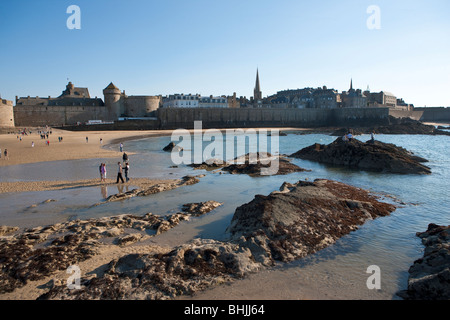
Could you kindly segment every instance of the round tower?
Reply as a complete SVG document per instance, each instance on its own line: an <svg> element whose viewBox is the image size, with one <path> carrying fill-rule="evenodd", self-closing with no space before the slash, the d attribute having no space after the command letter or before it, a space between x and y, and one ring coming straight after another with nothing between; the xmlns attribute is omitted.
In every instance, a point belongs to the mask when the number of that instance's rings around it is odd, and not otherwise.
<svg viewBox="0 0 450 320"><path fill-rule="evenodd" d="M3 128L11 128L15 127L14 117L13 108L13 102L8 100L3 99L2 100L0 96L0 127Z"/></svg>
<svg viewBox="0 0 450 320"><path fill-rule="evenodd" d="M103 91L104 97L104 101L110 120L117 120L117 118L121 116L122 112L121 104L121 92L119 88L118 88L111 82Z"/></svg>

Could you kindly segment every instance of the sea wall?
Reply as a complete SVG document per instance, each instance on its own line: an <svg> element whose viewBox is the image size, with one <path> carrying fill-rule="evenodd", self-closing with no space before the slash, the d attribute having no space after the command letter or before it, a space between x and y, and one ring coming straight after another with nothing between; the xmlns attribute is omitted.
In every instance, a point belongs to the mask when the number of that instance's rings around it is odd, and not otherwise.
<svg viewBox="0 0 450 320"><path fill-rule="evenodd" d="M194 121L202 121L203 128L222 128L245 127L301 127L308 128L332 126L356 126L386 124L388 120L389 113L388 108L350 108L328 109L283 109L261 108L240 109L206 108L160 108L157 112L157 116L160 122L160 129L172 129L181 128L192 129L194 125Z"/></svg>
<svg viewBox="0 0 450 320"><path fill-rule="evenodd" d="M440 107L442 108L416 108L410 111L404 110L400 110L390 109L389 114L397 118L409 118L420 121L427 122L450 122L450 108L446 108Z"/></svg>
<svg viewBox="0 0 450 320"><path fill-rule="evenodd" d="M76 124L78 122L84 123L88 120L103 120L107 118L107 108L104 106L19 106L14 106L14 119L16 127L24 127L43 126L47 125L51 126L72 125Z"/></svg>

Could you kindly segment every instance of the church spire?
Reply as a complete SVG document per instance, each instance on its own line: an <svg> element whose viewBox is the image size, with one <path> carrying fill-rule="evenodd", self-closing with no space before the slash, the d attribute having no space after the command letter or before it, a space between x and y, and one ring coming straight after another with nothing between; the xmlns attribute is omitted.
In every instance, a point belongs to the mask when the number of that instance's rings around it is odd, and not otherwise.
<svg viewBox="0 0 450 320"><path fill-rule="evenodd" d="M353 90L352 78L351 77L350 90Z"/></svg>
<svg viewBox="0 0 450 320"><path fill-rule="evenodd" d="M260 101L262 100L262 93L260 87L259 75L259 71L257 68L256 82L254 92L254 103L256 104Z"/></svg>

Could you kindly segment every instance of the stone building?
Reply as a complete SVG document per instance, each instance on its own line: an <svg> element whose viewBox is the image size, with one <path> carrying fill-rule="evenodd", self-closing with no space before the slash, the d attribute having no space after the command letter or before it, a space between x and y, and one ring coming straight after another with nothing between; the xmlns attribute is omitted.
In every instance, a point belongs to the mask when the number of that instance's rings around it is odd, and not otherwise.
<svg viewBox="0 0 450 320"><path fill-rule="evenodd" d="M202 96L199 94L187 94L189 95L181 94L173 94L175 95L170 95L163 98L163 107L166 108L228 108L229 106L228 98L224 96L219 97L210 95L211 96ZM236 98L234 95L234 99Z"/></svg>
<svg viewBox="0 0 450 320"><path fill-rule="evenodd" d="M0 128L11 128L15 127L14 115L13 110L13 101L5 100L0 98Z"/></svg>
<svg viewBox="0 0 450 320"><path fill-rule="evenodd" d="M142 118L152 116L157 109L162 105L162 96L130 96L126 95L125 91L122 91L111 82L103 91L104 97L104 103L107 110L109 120L116 120L120 117Z"/></svg>
<svg viewBox="0 0 450 320"><path fill-rule="evenodd" d="M47 125L52 126L73 125L87 122L90 120L100 120L106 122L116 121L121 117L132 117L136 118L152 116L156 110L160 107L162 100L160 96L128 96L112 83L111 83L103 90L104 100L96 97L91 99L88 88L75 87L70 81L60 96L55 98L50 97L46 98L38 97L16 97L16 105L14 108L14 119L16 126L43 126Z"/></svg>
<svg viewBox="0 0 450 320"><path fill-rule="evenodd" d="M339 93L333 89L329 89L325 86L319 88L307 88L281 91L274 95L264 99L264 106L272 108L292 108L307 109L311 108L326 109L331 109L341 107L341 101Z"/></svg>
<svg viewBox="0 0 450 320"><path fill-rule="evenodd" d="M342 103L342 107L349 108L364 108L368 106L368 100L367 96L363 93L361 89L355 89L354 90L352 81L351 79L350 89L346 93L346 91L342 92L341 97Z"/></svg>
<svg viewBox="0 0 450 320"><path fill-rule="evenodd" d="M396 107L397 105L397 97L392 94L392 93L382 91L378 93L371 93L368 97L368 102L370 106L377 106Z"/></svg>
<svg viewBox="0 0 450 320"><path fill-rule="evenodd" d="M106 109L102 99L96 97L91 99L88 89L75 87L70 81L60 96L55 98L50 97L46 98L38 97L16 97L16 104L14 108L14 118L16 126L44 126L46 125L57 126L69 124L83 123L92 120L105 120L107 117Z"/></svg>

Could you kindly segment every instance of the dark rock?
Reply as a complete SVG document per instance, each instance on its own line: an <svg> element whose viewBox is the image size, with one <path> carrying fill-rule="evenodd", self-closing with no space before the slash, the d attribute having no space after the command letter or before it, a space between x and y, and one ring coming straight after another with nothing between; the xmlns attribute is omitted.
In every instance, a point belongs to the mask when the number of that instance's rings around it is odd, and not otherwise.
<svg viewBox="0 0 450 320"><path fill-rule="evenodd" d="M195 164L189 165L196 169L202 169L210 171L220 169L231 174L245 174L253 176L274 175L285 175L296 172L303 172L307 170L293 164L287 159L281 156L273 156L269 153L256 153L249 153L228 162L224 162L221 160L213 159L198 165Z"/></svg>
<svg viewBox="0 0 450 320"><path fill-rule="evenodd" d="M167 146L163 148L163 151L169 152L176 151L181 151L184 149L180 147L175 144L174 142L170 142Z"/></svg>
<svg viewBox="0 0 450 320"><path fill-rule="evenodd" d="M376 134L406 134L413 135L417 134L428 135L450 135L450 132L443 131L442 128L436 128L435 126L423 124L422 122L408 118L396 118L392 116L389 116L389 124L383 126L367 127L351 128L353 135L371 134L373 132ZM342 136L347 133L348 133L349 129L347 128L341 128L334 131L331 135L336 136Z"/></svg>
<svg viewBox="0 0 450 320"><path fill-rule="evenodd" d="M317 180L313 182L301 181L296 184L283 184L280 192L274 192L268 196L258 195L250 202L237 208L230 225L227 231L231 233L233 241L238 241L240 245L251 249L257 261L267 264L274 260L285 261L291 261L318 251L328 246L341 237L355 230L367 220L388 215L397 208L390 204L382 203L366 191L334 181L326 180Z"/></svg>
<svg viewBox="0 0 450 320"><path fill-rule="evenodd" d="M212 286L228 282L241 277L245 274L259 269L260 265L254 262L250 250L241 248L235 244L221 242L213 240L203 240L197 239L188 244L184 244L165 254L130 254L110 262L103 277L83 281L81 290L71 291L65 286L55 286L47 293L41 296L40 300L63 299L89 300L94 299L159 300L172 298L181 295L191 295L196 292Z"/></svg>
<svg viewBox="0 0 450 320"><path fill-rule="evenodd" d="M182 210L184 212L186 212L194 216L200 216L211 211L220 206L224 204L214 201L208 201L206 202L196 203L192 203L184 204Z"/></svg>
<svg viewBox="0 0 450 320"><path fill-rule="evenodd" d="M305 148L291 155L291 157L323 163L332 165L341 166L362 170L381 172L405 174L431 174L431 169L421 163L427 161L426 159L416 156L405 149L391 144L370 140L365 143L355 139L351 139L351 141L345 141L341 138L339 138L329 145L324 145L316 144Z"/></svg>
<svg viewBox="0 0 450 320"><path fill-rule="evenodd" d="M417 236L422 239L422 242L425 247L424 256L420 259L416 260L409 270L408 289L397 294L407 300L450 300L450 226L439 226L434 224L430 224L426 232L417 233Z"/></svg>

